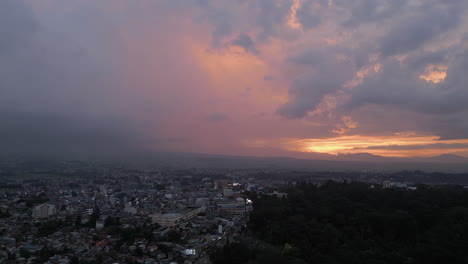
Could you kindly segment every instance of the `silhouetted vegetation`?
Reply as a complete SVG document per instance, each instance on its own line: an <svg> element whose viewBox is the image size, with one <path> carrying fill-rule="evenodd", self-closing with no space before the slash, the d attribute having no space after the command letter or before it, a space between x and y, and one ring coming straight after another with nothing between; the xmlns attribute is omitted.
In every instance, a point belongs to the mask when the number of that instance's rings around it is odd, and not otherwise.
<svg viewBox="0 0 468 264"><path fill-rule="evenodd" d="M0 219L3 218L7 218L11 216L11 214L7 211L0 210Z"/></svg>
<svg viewBox="0 0 468 264"><path fill-rule="evenodd" d="M213 254L214 263L264 263L259 248L268 248L269 254L276 257L272 258L271 263L296 263L300 260L309 263L418 263L468 263L468 191L460 186L443 186L431 187L419 184L417 190L387 189L362 183L338 183L330 181L319 187L312 184L300 184L288 192L288 198L281 199L265 196L254 200L255 209L250 218L249 228L262 246L227 245ZM239 257L228 262L227 258L235 251Z"/></svg>
<svg viewBox="0 0 468 264"><path fill-rule="evenodd" d="M44 203L49 201L49 198L45 196L46 195L42 193L36 196L32 196L27 198L24 202L25 202L27 207L33 207L34 205Z"/></svg>

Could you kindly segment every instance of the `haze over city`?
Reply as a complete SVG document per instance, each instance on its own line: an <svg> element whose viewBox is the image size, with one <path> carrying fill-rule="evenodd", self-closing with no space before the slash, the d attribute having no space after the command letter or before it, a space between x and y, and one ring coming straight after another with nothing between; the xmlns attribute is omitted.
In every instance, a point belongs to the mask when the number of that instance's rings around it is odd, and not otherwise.
<svg viewBox="0 0 468 264"><path fill-rule="evenodd" d="M370 264L468 264L468 0L5 0L0 0L0 264Z"/></svg>
<svg viewBox="0 0 468 264"><path fill-rule="evenodd" d="M319 158L328 155L366 153L388 157L429 157L447 154L468 157L468 95L466 70L468 65L467 30L468 26L467 1L412 0L408 1L345 0L241 0L170 0L101 0L62 1L54 0L1 0L0 7L0 145L3 155L86 155L166 151L248 156L282 156L302 158Z"/></svg>

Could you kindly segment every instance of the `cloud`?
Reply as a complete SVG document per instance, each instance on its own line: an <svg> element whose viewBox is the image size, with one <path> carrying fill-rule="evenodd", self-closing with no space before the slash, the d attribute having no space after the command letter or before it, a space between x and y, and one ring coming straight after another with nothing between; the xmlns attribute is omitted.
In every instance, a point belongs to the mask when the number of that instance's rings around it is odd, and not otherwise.
<svg viewBox="0 0 468 264"><path fill-rule="evenodd" d="M39 26L31 10L20 0L6 0L0 2L0 56L8 55L9 52L12 52L12 49L24 47L38 30Z"/></svg>
<svg viewBox="0 0 468 264"><path fill-rule="evenodd" d="M465 103L468 98L468 93L461 83L466 80L465 74L460 73L460 69L467 63L468 53L462 53L447 66L447 77L443 82L435 83L421 79L422 72L417 72L413 70L413 64L409 64L392 59L386 60L382 67L382 71L365 79L362 84L355 88L352 92L352 98L350 102L350 107L356 107L365 104L392 105L398 107L402 107L416 111L429 114L449 114L459 112L468 109L468 105Z"/></svg>
<svg viewBox="0 0 468 264"><path fill-rule="evenodd" d="M314 111L326 95L334 93L341 89L345 82L351 78L353 74L353 66L349 61L337 59L336 54L332 52L321 52L314 50L307 50L293 56L288 60L294 64L307 66L308 70L296 78L289 89L290 100L286 103L279 107L277 113L287 118L305 118L309 112Z"/></svg>
<svg viewBox="0 0 468 264"><path fill-rule="evenodd" d="M466 35L468 2L461 0L446 1L362 0L303 0L293 1L271 0L187 0L161 1L143 0L133 3L122 0L45 1L19 0L3 0L0 4L0 117L8 126L1 127L3 135L19 135L11 142L29 142L31 152L38 153L46 148L39 142L52 142L50 138L58 138L55 153L72 149L88 149L86 142L103 149L161 148L165 149L216 152L243 151L238 143L249 138L282 138L335 137L334 130L343 134L378 135L411 130L448 139L468 137L468 93L466 89L468 61ZM219 136L210 135L212 124L220 130ZM0 138L0 144L14 150L14 145ZM28 135L27 130L40 132L37 137ZM27 146L16 147L27 153ZM41 128L41 123L47 124L51 129Z"/></svg>
<svg viewBox="0 0 468 264"><path fill-rule="evenodd" d="M297 18L300 23L305 29L309 29L317 27L322 21L322 17L319 12L320 12L320 8L314 8L314 4L318 4L322 6L326 6L328 5L327 1L322 0L320 1L302 1L301 4L300 8L298 9L296 14Z"/></svg>
<svg viewBox="0 0 468 264"><path fill-rule="evenodd" d="M410 10L403 18L401 18L381 40L381 51L384 56L389 56L409 52L418 49L431 40L456 27L459 25L461 16L466 6L459 1L435 2L423 4L423 6L414 11Z"/></svg>
<svg viewBox="0 0 468 264"><path fill-rule="evenodd" d="M130 103L131 99L125 91L124 80L116 64L112 65L107 53L99 39L89 35L81 35L81 42L77 42L72 34L67 34L52 30L49 26L47 19L37 16L28 2L7 0L0 2L0 74L0 118L2 125L0 129L0 144L4 154L55 156L94 156L110 155L131 150L142 149L145 134L132 127L140 123L137 119L131 118L131 110L120 108L125 103ZM75 34L83 33L77 28ZM97 23L96 29L104 25ZM65 26L57 24L57 27Z"/></svg>
<svg viewBox="0 0 468 264"><path fill-rule="evenodd" d="M435 143L437 144L416 145L389 145L375 146L371 146L363 148L360 148L361 150L368 149L399 150L414 150L435 149L468 149L468 144L466 143Z"/></svg>
<svg viewBox="0 0 468 264"><path fill-rule="evenodd" d="M130 155L138 150L145 142L129 129L127 130L122 128L119 123L111 120L81 120L58 115L44 115L33 113L6 112L2 111L0 114L0 121L2 125L0 128L0 147L2 150L2 155L9 155L53 157L81 158L104 157L114 157ZM135 145L141 140L142 145Z"/></svg>
<svg viewBox="0 0 468 264"><path fill-rule="evenodd" d="M222 112L218 113L214 113L210 115L207 116L206 119L207 120L210 122L212 122L216 123L226 121L229 117L230 116L226 113L221 113Z"/></svg>
<svg viewBox="0 0 468 264"><path fill-rule="evenodd" d="M468 129L463 115L467 110L468 93L465 88L466 75L461 72L466 66L467 48L464 44L463 29L467 22L464 18L468 6L466 1L432 1L418 2L398 1L375 1L363 0L350 2L337 0L327 4L310 1L302 1L302 7L309 12L320 10L317 14L319 23L315 24L313 33L304 32L304 39L313 35L317 38L323 37L329 45L310 40L310 48L291 54L286 62L295 68L293 80L288 92L288 101L280 105L277 110L278 114L289 119L306 119L312 121L335 123L335 131L347 132L339 117L347 114L359 122L360 127L352 130L357 133L383 133L390 130L404 130L409 127L431 132L444 138L464 138L468 136ZM386 110L379 119L364 119L362 108L368 109L369 104ZM319 110L319 105L323 104L325 96L337 98L335 107L327 109L328 121L316 114L325 112ZM411 114L397 117L398 108L415 114L421 120L410 122ZM394 120L393 128L381 123L384 118Z"/></svg>
<svg viewBox="0 0 468 264"><path fill-rule="evenodd" d="M257 54L260 52L256 49L255 44L251 38L246 34L239 34L236 39L235 38L232 42L232 45L241 47L247 52L254 53L252 54Z"/></svg>
<svg viewBox="0 0 468 264"><path fill-rule="evenodd" d="M350 2L343 0L333 1L336 5L345 9L347 14L347 17L343 23L343 26L351 28L360 26L362 24L369 23L373 23L382 24L388 19L393 17L403 10L407 9L408 1L400 0L391 1L381 0L359 0Z"/></svg>

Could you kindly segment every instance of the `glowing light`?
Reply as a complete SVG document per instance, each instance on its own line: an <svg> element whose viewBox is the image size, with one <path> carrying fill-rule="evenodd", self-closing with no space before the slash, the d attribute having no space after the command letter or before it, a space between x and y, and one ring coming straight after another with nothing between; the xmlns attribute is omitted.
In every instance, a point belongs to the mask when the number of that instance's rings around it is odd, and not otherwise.
<svg viewBox="0 0 468 264"><path fill-rule="evenodd" d="M452 153L459 153L468 152L468 139L448 140L441 140L440 137L432 135L421 135L414 132L402 132L387 136L367 136L359 135L341 136L329 138L313 138L307 139L287 138L271 141L263 141L261 145L257 144L257 147L279 148L290 151L299 152L304 152L323 153L336 155L341 154L347 154L366 153L389 157L411 157L415 156L422 157L427 157ZM356 125L351 122L350 126Z"/></svg>
<svg viewBox="0 0 468 264"><path fill-rule="evenodd" d="M437 136L425 136L410 134L401 133L390 136L362 136L358 135L337 137L333 138L317 139L304 139L290 140L288 150L303 152L315 152L333 154L352 154L364 152L377 155L396 157L421 156L431 156L467 150L468 148L464 148L456 147L450 148L450 144L464 143L468 143L468 139L454 140L442 140ZM448 148L418 148L414 146L432 145L430 144L446 144ZM391 146L398 146L392 150ZM404 148L406 145L407 149Z"/></svg>
<svg viewBox="0 0 468 264"><path fill-rule="evenodd" d="M425 70L425 73L419 76L420 78L425 80L429 82L438 83L444 81L447 75L446 71L448 70L448 67L444 66L429 65Z"/></svg>
<svg viewBox="0 0 468 264"><path fill-rule="evenodd" d="M326 38L324 39L327 44L331 46L337 45L338 41L336 39L330 38Z"/></svg>

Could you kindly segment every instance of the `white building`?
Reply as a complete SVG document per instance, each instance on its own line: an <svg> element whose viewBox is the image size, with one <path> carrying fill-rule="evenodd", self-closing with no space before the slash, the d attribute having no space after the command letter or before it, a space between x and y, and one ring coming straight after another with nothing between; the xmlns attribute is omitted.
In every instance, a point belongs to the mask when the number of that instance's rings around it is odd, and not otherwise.
<svg viewBox="0 0 468 264"><path fill-rule="evenodd" d="M174 226L178 224L182 219L183 221L183 214L177 213L172 213L162 214L156 213L151 215L150 215L152 223L157 223L161 226Z"/></svg>
<svg viewBox="0 0 468 264"><path fill-rule="evenodd" d="M194 210L189 211L181 213L169 213L163 214L157 213L150 215L152 223L157 223L161 226L173 226L178 225L181 221L185 221L190 219L205 211L207 207L201 207Z"/></svg>
<svg viewBox="0 0 468 264"><path fill-rule="evenodd" d="M33 212L32 216L37 219L40 218L47 218L51 216L56 214L56 206L51 204L45 203L46 204L37 205L37 206L33 208Z"/></svg>

